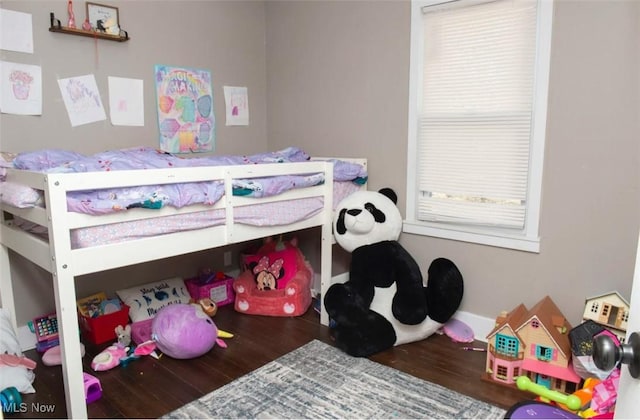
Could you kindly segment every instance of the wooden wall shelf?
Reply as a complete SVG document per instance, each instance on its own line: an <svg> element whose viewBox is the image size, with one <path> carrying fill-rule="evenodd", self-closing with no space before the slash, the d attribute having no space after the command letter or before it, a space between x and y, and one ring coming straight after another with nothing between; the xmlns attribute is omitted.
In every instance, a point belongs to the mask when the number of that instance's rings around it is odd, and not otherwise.
<svg viewBox="0 0 640 420"><path fill-rule="evenodd" d="M85 31L85 30L66 27L62 26L58 27L51 26L49 29L50 32L54 32L87 37L110 40L112 41L121 42L129 41L130 39L124 30L124 36L113 35L94 31Z"/></svg>
<svg viewBox="0 0 640 420"><path fill-rule="evenodd" d="M49 29L50 32L54 32L67 34L87 37L101 39L109 40L118 42L122 42L129 41L130 39L127 31L121 30L119 35L113 35L105 33L80 29L61 26L60 20L54 18L53 13L50 14L51 21L51 25Z"/></svg>

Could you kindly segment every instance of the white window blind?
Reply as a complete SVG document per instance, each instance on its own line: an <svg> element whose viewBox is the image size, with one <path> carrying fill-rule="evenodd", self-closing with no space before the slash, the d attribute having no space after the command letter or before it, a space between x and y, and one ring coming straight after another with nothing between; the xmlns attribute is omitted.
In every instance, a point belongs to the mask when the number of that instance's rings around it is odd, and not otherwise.
<svg viewBox="0 0 640 420"><path fill-rule="evenodd" d="M522 230L525 224L530 156L530 143L533 122L537 19L537 0L498 0L480 3L451 2L444 6L423 7L424 51L421 99L418 104L417 151L417 220L424 221L489 226Z"/></svg>

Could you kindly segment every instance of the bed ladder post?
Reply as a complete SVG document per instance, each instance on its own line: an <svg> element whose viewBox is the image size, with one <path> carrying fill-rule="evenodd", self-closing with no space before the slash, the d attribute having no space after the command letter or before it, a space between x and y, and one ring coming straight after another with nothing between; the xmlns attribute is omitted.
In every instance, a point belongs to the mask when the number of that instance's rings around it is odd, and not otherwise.
<svg viewBox="0 0 640 420"><path fill-rule="evenodd" d="M16 312L10 266L9 261L9 254L8 247L4 245L0 245L0 307L4 308L8 311L14 331L18 331L17 325Z"/></svg>
<svg viewBox="0 0 640 420"><path fill-rule="evenodd" d="M81 356L78 318L76 303L74 266L70 238L70 228L67 222L67 193L65 179L65 174L49 174L46 178L45 199L47 203L47 215L49 219L49 238L56 309L58 322L67 413L67 418L80 419L88 418L84 389L82 356Z"/></svg>
<svg viewBox="0 0 640 420"><path fill-rule="evenodd" d="M327 167L325 171L325 185L329 186L325 192L324 201L324 218L322 226L321 247L321 293L320 297L321 317L321 325L329 326L329 317L324 306L323 301L325 295L331 284L332 272L332 242L333 238L332 234L333 214L333 163L327 162Z"/></svg>

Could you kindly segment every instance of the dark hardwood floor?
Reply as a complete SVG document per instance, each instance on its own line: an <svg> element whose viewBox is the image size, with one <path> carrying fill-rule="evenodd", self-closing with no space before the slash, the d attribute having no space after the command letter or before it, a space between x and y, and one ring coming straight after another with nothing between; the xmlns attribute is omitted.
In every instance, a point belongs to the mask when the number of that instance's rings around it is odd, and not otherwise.
<svg viewBox="0 0 640 420"><path fill-rule="evenodd" d="M233 333L234 337L226 340L228 348L215 347L207 354L197 359L177 360L165 356L157 360L148 356L132 362L127 367L120 367L104 372L93 372L90 367L92 357L107 346L87 346L87 353L83 359L86 372L94 374L102 383L103 397L88 406L89 418L157 418L234 380L314 339L332 343L328 329L320 324L318 314L311 308L305 315L294 318L285 318L254 316L236 313L231 306L221 307L213 320L220 329ZM455 343L443 335L434 335L424 340L396 347L375 355L371 359L429 381L506 409L518 402L533 398L529 394L482 379L487 353L461 350L465 344ZM4 414L6 418L62 418L67 416L66 411L61 366L47 367L40 363L40 354L30 350L26 355L38 362L34 386L37 393L23 396L25 413ZM485 343L477 342L473 346L485 348Z"/></svg>

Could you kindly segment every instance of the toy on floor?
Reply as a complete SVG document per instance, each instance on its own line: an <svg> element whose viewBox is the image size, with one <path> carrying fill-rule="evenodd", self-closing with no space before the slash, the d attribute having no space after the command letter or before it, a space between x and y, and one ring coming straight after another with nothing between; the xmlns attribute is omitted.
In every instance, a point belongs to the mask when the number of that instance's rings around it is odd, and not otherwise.
<svg viewBox="0 0 640 420"><path fill-rule="evenodd" d="M22 398L20 392L14 387L8 387L0 392L0 402L1 408L3 413L12 413L17 412L22 403Z"/></svg>
<svg viewBox="0 0 640 420"><path fill-rule="evenodd" d="M595 377L599 379L605 379L609 374L609 372L598 368L595 364L593 357L594 338L602 334L610 334L613 340L617 341L616 345L620 344L616 336L601 325L592 320L588 320L568 331L569 335L572 355L571 360L572 365L575 371L581 378L586 379L591 377Z"/></svg>
<svg viewBox="0 0 640 420"><path fill-rule="evenodd" d="M576 414L567 411L555 406L543 402L530 400L532 401L524 401L516 404L509 409L505 415L504 419L581 419L581 417Z"/></svg>
<svg viewBox="0 0 640 420"><path fill-rule="evenodd" d="M131 342L131 326L129 325L124 326L126 327L122 327L122 325L118 325L115 329L117 340L118 343L124 347L129 346Z"/></svg>
<svg viewBox="0 0 640 420"><path fill-rule="evenodd" d="M336 242L352 256L348 282L332 284L323 298L325 306L332 323L331 332L338 348L353 356L365 357L400 344L421 340L433 334L449 320L459 307L463 296L463 278L455 264L446 258L436 258L428 268L428 281L424 281L419 265L410 254L398 241L402 228L402 217L396 205L397 197L393 190L386 188L377 191L359 191L343 199L336 208L334 230Z"/></svg>
<svg viewBox="0 0 640 420"><path fill-rule="evenodd" d="M152 322L152 338L155 342L159 350L171 357L178 359L187 359L199 357L211 350L217 344L222 347L226 347L225 342L219 338L219 330L209 316L204 313L200 305L188 304L173 304L163 308L157 313ZM227 333L221 332L222 336L232 336Z"/></svg>
<svg viewBox="0 0 640 420"><path fill-rule="evenodd" d="M42 361L45 366L54 366L62 364L61 349L60 345L55 346L45 351L42 357ZM80 342L81 354L82 358L85 354L85 346Z"/></svg>
<svg viewBox="0 0 640 420"><path fill-rule="evenodd" d="M122 359L127 357L130 348L122 346L118 343L114 343L93 358L91 364L91 368L95 371L104 371L109 370L119 365L120 365Z"/></svg>
<svg viewBox="0 0 640 420"><path fill-rule="evenodd" d="M567 407L571 411L577 411L582 408L582 402L579 397L572 395L568 395L557 391L551 390L544 386L532 382L531 379L525 376L519 376L516 381L518 389L536 394L541 397L543 402L553 401L561 404Z"/></svg>
<svg viewBox="0 0 640 420"><path fill-rule="evenodd" d="M605 328L617 337L620 342L624 342L626 334L630 304L621 294L615 291L611 291L600 295L586 298L585 303L583 317L583 321L591 320Z"/></svg>
<svg viewBox="0 0 640 420"><path fill-rule="evenodd" d="M91 366L94 371L102 371L109 370L117 366L126 367L131 361L139 359L141 356L150 355L158 360L159 356L155 353L156 347L155 341L151 340L142 343L134 347L124 344L132 342L129 336L130 329L123 328L119 325L116 329L118 333L118 340L93 358Z"/></svg>
<svg viewBox="0 0 640 420"><path fill-rule="evenodd" d="M496 319L494 327L487 336L487 354L484 378L503 384L514 384L518 376L526 375L532 378L533 382L539 383L559 392L576 389L581 380L571 366L571 345L568 333L572 327L550 296L546 296L529 309L521 303L509 312L503 311Z"/></svg>
<svg viewBox="0 0 640 420"><path fill-rule="evenodd" d="M212 299L208 298L202 298L198 300L198 304L202 307L202 309L208 316L213 317L217 312L217 305Z"/></svg>
<svg viewBox="0 0 640 420"><path fill-rule="evenodd" d="M615 390L612 394L610 391L614 385L611 381L619 377L619 370L617 375L614 371L611 379L601 381L596 378L587 378L581 388L571 394L565 394L557 391L551 390L542 385L534 383L526 376L519 376L516 381L518 389L538 395L538 400L549 405L555 406L564 411L567 416L569 412L577 418L613 418L613 409L615 402ZM568 418L566 417L545 417L548 418Z"/></svg>
<svg viewBox="0 0 640 420"><path fill-rule="evenodd" d="M41 353L59 344L59 338L57 317L56 313L51 313L46 315L40 316L33 319L29 326L31 327L36 336L36 350Z"/></svg>
<svg viewBox="0 0 640 420"><path fill-rule="evenodd" d="M101 398L102 394L102 389L100 381L96 377L85 372L83 372L83 377L86 403L89 404Z"/></svg>
<svg viewBox="0 0 640 420"><path fill-rule="evenodd" d="M444 334L450 338L453 342L464 343L470 343L474 342L475 336L473 331L470 326L463 322L457 319L452 318L443 325L441 329Z"/></svg>

